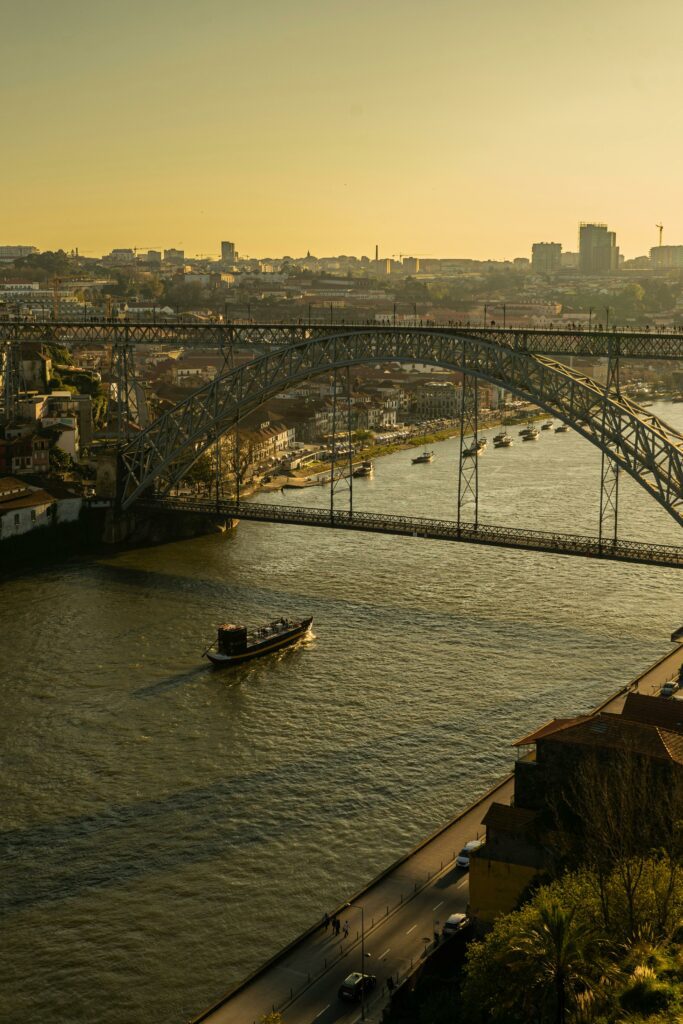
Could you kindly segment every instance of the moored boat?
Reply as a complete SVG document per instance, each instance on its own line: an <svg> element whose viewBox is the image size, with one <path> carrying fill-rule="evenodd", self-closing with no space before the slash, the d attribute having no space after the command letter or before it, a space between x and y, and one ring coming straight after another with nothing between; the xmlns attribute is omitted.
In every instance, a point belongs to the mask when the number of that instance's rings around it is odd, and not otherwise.
<svg viewBox="0 0 683 1024"><path fill-rule="evenodd" d="M497 439L494 439L494 448L500 448L509 447L513 445L513 439L508 433L505 433L497 435Z"/></svg>
<svg viewBox="0 0 683 1024"><path fill-rule="evenodd" d="M312 616L299 620L293 620L282 618L250 631L244 625L224 624L218 627L217 638L204 653L216 668L240 663L293 644L309 632L312 622Z"/></svg>
<svg viewBox="0 0 683 1024"><path fill-rule="evenodd" d="M434 452L425 450L421 455L411 459L413 464L428 463L432 462L434 457Z"/></svg>
<svg viewBox="0 0 683 1024"><path fill-rule="evenodd" d="M504 438L508 436L505 430L504 430L493 436L493 438L494 444L504 439Z"/></svg>
<svg viewBox="0 0 683 1024"><path fill-rule="evenodd" d="M541 429L544 430L552 430L553 426L553 421L551 420L546 422L542 424Z"/></svg>
<svg viewBox="0 0 683 1024"><path fill-rule="evenodd" d="M522 433L522 438L524 442L529 441L537 441L540 436L540 432L535 428L530 428L523 432Z"/></svg>
<svg viewBox="0 0 683 1024"><path fill-rule="evenodd" d="M466 448L463 448L462 453L462 457L474 457L478 456L482 453L483 449L478 446L474 444Z"/></svg>
<svg viewBox="0 0 683 1024"><path fill-rule="evenodd" d="M361 464L354 468L353 476L359 478L366 477L372 477L374 474L374 463L370 460L364 460Z"/></svg>
<svg viewBox="0 0 683 1024"><path fill-rule="evenodd" d="M568 425L563 423L564 424L561 424L555 428L555 432L558 433L568 432L570 428L569 427Z"/></svg>

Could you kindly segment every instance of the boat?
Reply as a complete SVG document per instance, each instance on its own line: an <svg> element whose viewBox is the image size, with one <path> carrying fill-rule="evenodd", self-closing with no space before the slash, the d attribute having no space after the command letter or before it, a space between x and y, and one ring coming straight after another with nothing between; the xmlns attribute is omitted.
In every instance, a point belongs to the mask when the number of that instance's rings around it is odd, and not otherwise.
<svg viewBox="0 0 683 1024"><path fill-rule="evenodd" d="M249 631L245 625L225 624L218 626L216 639L204 653L214 666L221 667L237 664L291 645L306 635L309 631L313 620L311 616L296 621L284 617Z"/></svg>
<svg viewBox="0 0 683 1024"><path fill-rule="evenodd" d="M488 444L488 441L486 437L482 437L477 439L475 443L477 448L482 452L485 450Z"/></svg>
<svg viewBox="0 0 683 1024"><path fill-rule="evenodd" d="M427 463L431 463L433 461L434 455L433 451L424 451L421 455L412 459L413 464Z"/></svg>
<svg viewBox="0 0 683 1024"><path fill-rule="evenodd" d="M542 424L541 429L544 430L552 430L553 426L553 421L551 420L546 422Z"/></svg>
<svg viewBox="0 0 683 1024"><path fill-rule="evenodd" d="M497 435L497 439L494 437L494 448L500 448L509 447L513 445L513 439L508 433L505 433Z"/></svg>
<svg viewBox="0 0 683 1024"><path fill-rule="evenodd" d="M494 444L502 440L508 436L506 431L504 430L493 436Z"/></svg>
<svg viewBox="0 0 683 1024"><path fill-rule="evenodd" d="M522 436L523 442L530 441L535 441L539 439L540 433L537 429L532 427L523 432Z"/></svg>
<svg viewBox="0 0 683 1024"><path fill-rule="evenodd" d="M474 444L462 450L462 457L474 457L478 456L482 453L482 449L478 446Z"/></svg>
<svg viewBox="0 0 683 1024"><path fill-rule="evenodd" d="M353 470L353 477L360 478L364 477L368 478L374 476L374 463L370 460L365 460Z"/></svg>
<svg viewBox="0 0 683 1024"><path fill-rule="evenodd" d="M555 430L556 433L561 433L568 432L570 428L569 427L568 425L563 423L556 427Z"/></svg>

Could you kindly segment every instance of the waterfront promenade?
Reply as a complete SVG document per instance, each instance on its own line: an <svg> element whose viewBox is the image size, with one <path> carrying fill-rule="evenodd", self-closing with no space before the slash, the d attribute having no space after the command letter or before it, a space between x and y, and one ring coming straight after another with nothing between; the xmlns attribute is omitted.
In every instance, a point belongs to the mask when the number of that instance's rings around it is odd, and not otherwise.
<svg viewBox="0 0 683 1024"><path fill-rule="evenodd" d="M361 1007L342 1003L336 993L345 976L365 964L365 972L377 975L378 982L365 1017L373 1021L388 996L386 983L390 975L396 982L426 953L436 931L451 913L467 909L468 895L468 873L455 867L454 860L463 843L484 833L481 822L491 802L510 802L513 792L513 776L507 776L496 786L339 907L322 909L350 923L349 939L332 936L332 929L316 924L219 1001L192 1019L193 1024L206 1021L215 1024L258 1024L262 1016L274 1009L282 1012L286 1024L328 1024L360 1020ZM662 684L676 675L683 662L683 645L678 646L595 709L619 712L628 689L649 695L657 694Z"/></svg>

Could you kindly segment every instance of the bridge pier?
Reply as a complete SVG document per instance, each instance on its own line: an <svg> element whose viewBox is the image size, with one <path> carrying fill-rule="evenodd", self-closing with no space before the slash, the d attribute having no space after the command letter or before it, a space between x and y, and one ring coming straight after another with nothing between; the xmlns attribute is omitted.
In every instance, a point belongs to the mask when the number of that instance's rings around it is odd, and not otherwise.
<svg viewBox="0 0 683 1024"><path fill-rule="evenodd" d="M235 528L238 521L227 516L219 518L215 515L177 512L172 515L157 513L147 507L124 511L119 511L112 507L106 511L102 542L109 545L126 546L150 546L184 540L215 533L225 533Z"/></svg>

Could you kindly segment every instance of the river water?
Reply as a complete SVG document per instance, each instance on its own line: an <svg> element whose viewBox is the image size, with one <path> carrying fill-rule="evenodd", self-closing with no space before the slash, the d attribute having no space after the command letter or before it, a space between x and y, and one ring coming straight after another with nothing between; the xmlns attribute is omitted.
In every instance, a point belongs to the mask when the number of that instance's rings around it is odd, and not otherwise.
<svg viewBox="0 0 683 1024"><path fill-rule="evenodd" d="M680 575L675 571L428 541L242 522L233 536L215 536L48 569L4 583L0 623L2 864L0 959L1 1021L180 1024L490 785L511 766L513 740L552 716L585 711L667 650L670 630L682 623ZM482 520L494 523L595 532L600 455L577 435L544 433L540 441L488 452L480 460ZM359 509L453 517L456 440L439 443L433 464L413 466L406 450L378 461L374 480L355 481L354 504ZM284 613L314 614L314 637L300 647L228 672L214 673L199 656L220 620L260 622ZM677 543L680 530L631 480L622 481L623 536ZM329 489L317 488L258 499L317 504L329 502ZM683 427L683 406L661 405L652 410Z"/></svg>

